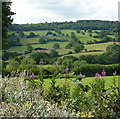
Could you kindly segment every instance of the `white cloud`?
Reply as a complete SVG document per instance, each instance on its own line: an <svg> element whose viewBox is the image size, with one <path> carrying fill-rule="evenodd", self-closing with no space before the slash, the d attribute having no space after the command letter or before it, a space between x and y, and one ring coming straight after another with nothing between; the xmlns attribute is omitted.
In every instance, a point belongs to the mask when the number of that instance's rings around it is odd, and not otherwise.
<svg viewBox="0 0 120 119"><path fill-rule="evenodd" d="M12 7L12 11L16 13L13 18L14 18L14 23L35 23L44 22L49 21L47 22L58 21L67 21L83 19L93 19L112 20L117 20L118 12L118 0L43 0L23 0L17 1L19 0L13 0Z"/></svg>

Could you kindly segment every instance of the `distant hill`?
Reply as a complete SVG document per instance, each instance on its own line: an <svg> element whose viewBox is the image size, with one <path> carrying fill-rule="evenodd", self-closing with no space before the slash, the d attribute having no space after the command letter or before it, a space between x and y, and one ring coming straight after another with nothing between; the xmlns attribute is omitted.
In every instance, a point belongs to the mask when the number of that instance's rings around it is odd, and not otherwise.
<svg viewBox="0 0 120 119"><path fill-rule="evenodd" d="M111 30L116 32L117 31L118 21L110 21L94 20L79 20L75 22L70 21L72 22L54 22L50 23L44 22L46 23L32 24L15 24L11 25L8 29L11 31L28 31L35 30L33 31L40 30L49 30L62 29L66 29L85 30L89 29L96 30Z"/></svg>

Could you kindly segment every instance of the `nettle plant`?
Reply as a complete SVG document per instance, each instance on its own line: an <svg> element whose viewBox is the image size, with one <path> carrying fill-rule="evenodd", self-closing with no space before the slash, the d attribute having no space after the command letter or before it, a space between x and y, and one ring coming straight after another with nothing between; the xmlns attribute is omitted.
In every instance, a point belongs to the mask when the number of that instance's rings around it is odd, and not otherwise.
<svg viewBox="0 0 120 119"><path fill-rule="evenodd" d="M93 101L93 105L91 109L92 110L92 114L96 117L100 118L104 118L119 117L120 113L120 97L119 99L120 95L120 92L119 87L115 84L117 84L115 78L111 79L112 81L112 85L111 87L107 89L106 86L106 80L107 80L105 76L106 74L106 73L104 70L102 73L102 76L98 73L95 74L95 78L93 82L92 84L91 82L91 91L90 96L92 97ZM115 73L114 74L115 76Z"/></svg>

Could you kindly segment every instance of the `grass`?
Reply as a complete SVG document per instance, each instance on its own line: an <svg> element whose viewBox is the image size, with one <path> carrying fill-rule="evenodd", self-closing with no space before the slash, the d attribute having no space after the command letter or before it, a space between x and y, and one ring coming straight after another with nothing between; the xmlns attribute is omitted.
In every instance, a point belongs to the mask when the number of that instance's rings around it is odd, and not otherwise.
<svg viewBox="0 0 120 119"><path fill-rule="evenodd" d="M51 30L40 30L36 31L24 31L24 34L27 35L28 35L32 32L36 35L46 35L47 32L50 31L53 33L57 33L55 31Z"/></svg>
<svg viewBox="0 0 120 119"><path fill-rule="evenodd" d="M64 55L67 56L73 56L78 57L82 55L98 55L103 53L105 52L87 52L83 53L72 54Z"/></svg>
<svg viewBox="0 0 120 119"><path fill-rule="evenodd" d="M75 33L77 38L84 43L87 43L89 41L95 41L93 40L99 41L102 39L98 38L94 38L89 36L89 33L86 32L84 35L80 33L76 33L76 30L72 30L68 29L69 30L62 30L61 29L62 33L66 34L64 35L69 34L70 37L72 31L73 32ZM96 33L92 33L93 36L98 34L96 34ZM81 30L81 32L84 32L84 30Z"/></svg>
<svg viewBox="0 0 120 119"><path fill-rule="evenodd" d="M85 47L88 51L91 50L104 50L105 51L107 46L111 45L115 42L113 42L109 42L105 43L91 44L85 45ZM118 44L120 42L116 42Z"/></svg>
<svg viewBox="0 0 120 119"><path fill-rule="evenodd" d="M57 42L49 42L45 44L38 44L32 45L33 48L42 47L42 48L53 49L53 48L54 43L59 43ZM64 48L68 43L69 42L59 42L60 48Z"/></svg>
<svg viewBox="0 0 120 119"><path fill-rule="evenodd" d="M33 49L34 48L38 48L39 47L49 49L53 49L53 44L55 43L59 43L60 47L60 49L57 49L57 50L60 55L64 55L68 53L70 51L75 52L71 49L65 49L65 46L69 43L67 42L49 42L45 44L33 44L35 43L39 43L38 39L40 38L22 38L24 39L20 39L20 43L24 46L14 46L10 48L8 48L8 51L12 51L14 52L19 51L23 51L27 50L26 44L32 44ZM86 32L85 35L83 35L80 33L76 33L76 30L66 29L68 30L61 30L62 34L63 32L65 36L61 36L63 35L48 37L51 39L58 39L62 40L62 39L66 40L70 40L71 39L70 36L71 32L74 32L79 40L83 42L83 43L87 43L88 41L92 41L96 40L98 41L102 39L90 37L89 35L90 34ZM113 42L109 42L105 43L91 44L88 44L84 45L87 50L87 51L96 50L102 50L99 52L91 52L81 53L75 54L71 54L69 55L77 56L90 54L94 55L103 53L106 49L107 46L113 44ZM35 35L46 35L47 32L50 31L50 30L38 30L40 31L24 31L25 36L26 35L29 35L30 33L31 32L35 33ZM91 30L93 31L92 36L97 35L94 31L98 31L99 33L99 30ZM66 34L69 34L69 37L66 37ZM110 37L114 37L114 35L109 35ZM53 33L57 33L55 31L51 30L53 32ZM81 30L81 32L84 32L84 30ZM13 32L8 32L11 33L15 33Z"/></svg>
<svg viewBox="0 0 120 119"><path fill-rule="evenodd" d="M92 44L84 45L85 47L88 51L93 50L103 50L99 52L88 52L82 53L72 54L68 54L71 55L76 56L85 55L92 54L93 55L100 54L104 52L107 46L111 45L115 42L106 42L108 43L104 43ZM36 44L32 45L33 48L37 48L40 47L49 49L53 49L53 44L55 43L59 43L60 47L60 49L57 49L58 53L61 55L67 54L69 51L75 52L71 49L65 49L65 46L69 43L67 42L49 42L45 44ZM10 48L9 47L8 51L23 51L27 50L27 47L25 46L14 46ZM29 39L22 39L21 43L22 42L24 41L23 45L24 44L26 44L26 41L24 40L27 40L27 42L30 41L31 43L35 42L33 41L37 39L34 38ZM118 42L117 42L115 43L120 43Z"/></svg>
<svg viewBox="0 0 120 119"><path fill-rule="evenodd" d="M116 84L118 87L118 78L120 78L120 76L106 76L105 79L106 84L106 88L110 88L113 84L112 81L113 83L113 78L115 78ZM93 77L87 77L83 79L82 78L82 83L85 85L89 85L90 87L90 83L91 83L96 79ZM65 82L65 78L61 78L63 79L56 79L56 85L60 85L64 83ZM48 86L50 86L51 80L49 79L44 79L44 83L45 87ZM73 81L68 79L67 81L69 82L72 87L73 85Z"/></svg>
<svg viewBox="0 0 120 119"><path fill-rule="evenodd" d="M24 45L28 44L39 43L38 38L22 38L24 39L20 39L20 44Z"/></svg>
<svg viewBox="0 0 120 119"><path fill-rule="evenodd" d="M9 48L6 50L13 52L19 51L18 52L27 50L27 47L25 46L14 46Z"/></svg>

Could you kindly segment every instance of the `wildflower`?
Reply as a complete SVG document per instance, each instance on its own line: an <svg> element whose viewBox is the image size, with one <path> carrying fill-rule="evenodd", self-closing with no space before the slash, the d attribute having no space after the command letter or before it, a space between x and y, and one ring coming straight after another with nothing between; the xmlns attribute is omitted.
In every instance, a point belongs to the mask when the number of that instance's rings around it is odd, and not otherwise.
<svg viewBox="0 0 120 119"><path fill-rule="evenodd" d="M34 79L35 78L34 74L30 75L29 76L30 79Z"/></svg>
<svg viewBox="0 0 120 119"><path fill-rule="evenodd" d="M83 76L81 72L79 75L81 78Z"/></svg>
<svg viewBox="0 0 120 119"><path fill-rule="evenodd" d="M65 70L65 72L68 72L69 70L68 66Z"/></svg>
<svg viewBox="0 0 120 119"><path fill-rule="evenodd" d="M112 74L115 76L116 76L117 72L116 71Z"/></svg>
<svg viewBox="0 0 120 119"><path fill-rule="evenodd" d="M40 58L39 65L43 65L45 62L41 59Z"/></svg>
<svg viewBox="0 0 120 119"><path fill-rule="evenodd" d="M101 75L98 73L96 73L95 76L96 79L100 77Z"/></svg>
<svg viewBox="0 0 120 119"><path fill-rule="evenodd" d="M106 74L106 73L103 69L102 75L105 76Z"/></svg>

